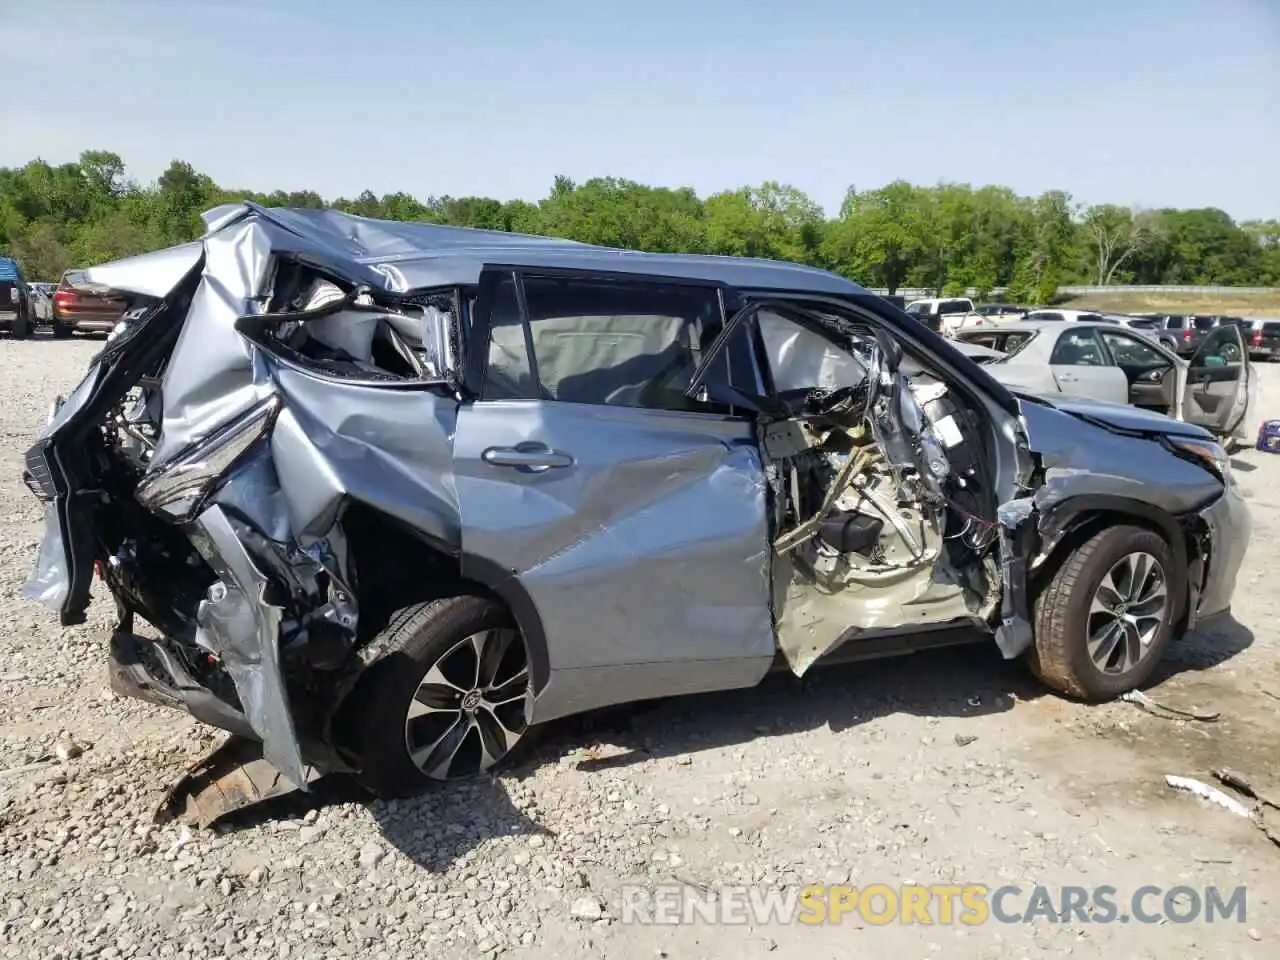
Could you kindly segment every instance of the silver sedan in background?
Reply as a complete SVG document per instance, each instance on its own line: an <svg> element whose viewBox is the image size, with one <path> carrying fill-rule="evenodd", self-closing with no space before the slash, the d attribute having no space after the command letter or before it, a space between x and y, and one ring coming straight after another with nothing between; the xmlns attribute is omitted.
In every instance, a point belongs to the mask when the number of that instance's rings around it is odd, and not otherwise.
<svg viewBox="0 0 1280 960"><path fill-rule="evenodd" d="M1238 326L1223 324L1208 334L1190 359L1182 359L1139 329L1112 322L1027 320L1007 327L958 331L955 339L964 346L984 348L983 355L974 356L1001 383L1036 394L1065 394L1142 408L1202 426L1228 440L1247 441L1250 411L1256 404L1256 382Z"/></svg>

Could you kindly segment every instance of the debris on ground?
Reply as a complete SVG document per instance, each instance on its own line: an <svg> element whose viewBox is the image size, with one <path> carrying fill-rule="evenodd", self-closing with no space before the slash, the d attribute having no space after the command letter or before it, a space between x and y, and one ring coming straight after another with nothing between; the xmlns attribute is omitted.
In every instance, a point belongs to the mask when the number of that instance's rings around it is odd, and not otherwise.
<svg viewBox="0 0 1280 960"><path fill-rule="evenodd" d="M1254 799L1267 806L1280 810L1280 801L1273 796L1259 791L1245 776L1227 768L1219 768L1211 771L1212 775L1223 784L1250 798Z"/></svg>
<svg viewBox="0 0 1280 960"><path fill-rule="evenodd" d="M1265 808L1280 810L1280 805L1268 796L1260 794L1243 776L1225 768L1211 771L1215 778L1257 802L1256 806L1250 807L1221 790L1194 779L1166 774L1166 783L1175 789L1192 793L1254 823L1269 840L1280 847L1280 822L1269 822Z"/></svg>
<svg viewBox="0 0 1280 960"><path fill-rule="evenodd" d="M1220 712L1199 711L1195 709L1187 709L1172 707L1158 702L1152 699L1140 690L1134 690L1121 695L1120 700L1137 706L1151 714L1162 719L1193 720L1204 722L1216 722L1221 716Z"/></svg>
<svg viewBox="0 0 1280 960"><path fill-rule="evenodd" d="M573 919L587 922L599 920L604 916L603 908L598 898L594 896L581 896L574 900L570 909L570 915Z"/></svg>
<svg viewBox="0 0 1280 960"><path fill-rule="evenodd" d="M979 738L975 735L956 734L955 739L956 746L964 747L969 745Z"/></svg>
<svg viewBox="0 0 1280 960"><path fill-rule="evenodd" d="M81 744L71 740L60 740L55 744L54 751L55 757L61 762L66 763L83 755L85 747Z"/></svg>
<svg viewBox="0 0 1280 960"><path fill-rule="evenodd" d="M162 823L176 818L204 829L234 813L299 790L299 786L291 782L263 757L261 743L232 735L213 751L196 762L170 789L155 814L155 822ZM312 811L308 824L314 823L319 812ZM316 839L318 828L309 827Z"/></svg>
<svg viewBox="0 0 1280 960"><path fill-rule="evenodd" d="M1166 775L1165 779L1167 784L1174 789L1191 793L1204 799L1238 816L1248 819L1254 819L1254 811L1239 801L1218 789L1195 779L1173 775Z"/></svg>

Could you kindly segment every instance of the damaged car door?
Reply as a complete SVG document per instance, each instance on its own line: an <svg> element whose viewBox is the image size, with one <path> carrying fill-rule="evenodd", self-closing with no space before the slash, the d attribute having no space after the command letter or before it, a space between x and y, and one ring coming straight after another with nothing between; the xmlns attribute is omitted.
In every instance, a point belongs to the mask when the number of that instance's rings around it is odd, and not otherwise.
<svg viewBox="0 0 1280 960"><path fill-rule="evenodd" d="M1221 324L1213 329L1203 340L1190 359L1182 401L1182 416L1186 421L1200 425L1219 435L1231 435L1247 415L1253 376L1239 327L1234 324Z"/></svg>
<svg viewBox="0 0 1280 960"><path fill-rule="evenodd" d="M617 278L575 273L532 274L489 269L482 278L472 334L478 356L479 400L460 406L454 447L464 575L495 570L537 610L546 675L531 709L530 721L543 721L605 704L755 684L769 668L775 648L769 605L766 488L752 421L733 408L685 393L702 355L723 326L723 293L716 286L646 278Z"/></svg>
<svg viewBox="0 0 1280 960"><path fill-rule="evenodd" d="M993 484L979 452L986 418L956 402L947 383L904 355L895 340L878 332L869 319L767 301L741 320L751 326L769 396L760 415L763 461L773 487L773 606L779 647L793 673L801 675L820 659L840 648L896 635L981 626L994 614L1002 583L990 551L995 515Z"/></svg>

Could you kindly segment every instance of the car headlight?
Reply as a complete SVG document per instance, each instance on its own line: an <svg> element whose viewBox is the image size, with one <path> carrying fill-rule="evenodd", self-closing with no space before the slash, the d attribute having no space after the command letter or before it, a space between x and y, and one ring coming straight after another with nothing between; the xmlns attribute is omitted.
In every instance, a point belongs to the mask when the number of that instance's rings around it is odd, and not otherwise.
<svg viewBox="0 0 1280 960"><path fill-rule="evenodd" d="M1188 437L1166 437L1167 441L1177 455L1194 457L1225 481L1230 477L1231 469L1230 458L1223 446L1215 441Z"/></svg>
<svg viewBox="0 0 1280 960"><path fill-rule="evenodd" d="M113 327L107 338L107 342L109 343L117 339L128 329L128 325L125 321L121 320Z"/></svg>

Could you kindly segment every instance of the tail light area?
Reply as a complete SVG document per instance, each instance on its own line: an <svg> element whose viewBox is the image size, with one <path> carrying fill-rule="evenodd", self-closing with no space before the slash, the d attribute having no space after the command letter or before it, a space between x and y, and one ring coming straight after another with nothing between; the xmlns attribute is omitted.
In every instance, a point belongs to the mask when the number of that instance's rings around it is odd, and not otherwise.
<svg viewBox="0 0 1280 960"><path fill-rule="evenodd" d="M53 303L55 307L65 308L73 305L79 300L79 296L78 292L68 289L62 289L55 291L53 297Z"/></svg>
<svg viewBox="0 0 1280 960"><path fill-rule="evenodd" d="M1252 332L1251 342L1253 346L1258 347L1262 346L1263 338L1262 331L1259 329Z"/></svg>

